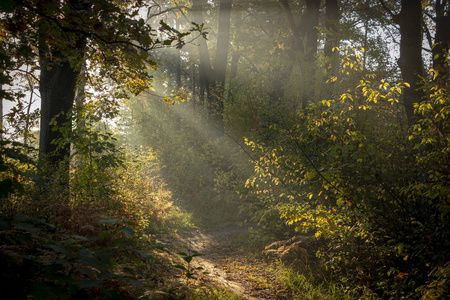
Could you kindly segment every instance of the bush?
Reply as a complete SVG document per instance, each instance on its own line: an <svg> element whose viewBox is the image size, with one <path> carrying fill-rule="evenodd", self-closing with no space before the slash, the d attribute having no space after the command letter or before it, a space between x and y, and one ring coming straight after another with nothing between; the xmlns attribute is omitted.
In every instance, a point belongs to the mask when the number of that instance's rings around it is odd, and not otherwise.
<svg viewBox="0 0 450 300"><path fill-rule="evenodd" d="M392 84L384 80L375 80L374 76L368 75L361 79L357 87L349 89L338 99L325 100L310 106L307 110L264 129L272 138L246 142L253 152L259 155L259 160L255 162L255 175L246 182L258 200L254 205L265 207L268 212L278 211L279 216L295 231L308 235L315 235L321 246L316 253L328 270L338 275L342 285L363 290L366 285L384 297L418 297L416 289L428 282L435 287L436 269L448 262L449 248L449 172L449 117L450 107L448 86L443 81L430 81L424 86L430 97L415 107L420 120L410 134L398 120L398 115L403 113L399 107L402 85ZM267 227L277 227L274 221L268 219Z"/></svg>

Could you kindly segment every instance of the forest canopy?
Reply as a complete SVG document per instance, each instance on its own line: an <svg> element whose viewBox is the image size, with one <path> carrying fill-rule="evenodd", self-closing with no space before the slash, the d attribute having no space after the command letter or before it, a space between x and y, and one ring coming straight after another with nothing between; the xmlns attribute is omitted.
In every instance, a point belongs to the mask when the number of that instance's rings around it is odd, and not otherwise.
<svg viewBox="0 0 450 300"><path fill-rule="evenodd" d="M138 247L148 247L143 238L189 226L190 221L204 226L222 222L241 222L253 227L251 239L264 246L283 241L283 251L253 250L259 253L290 253L268 258L292 265L292 272L309 273L309 280L339 287L339 297L376 299L381 298L445 299L450 293L450 101L449 92L450 0L372 0L358 1L336 0L192 0L188 1L112 0L5 0L0 3L0 111L0 230L1 234L0 261L16 273L1 272L0 281L11 285L18 298L94 297L117 295L134 298L142 297L142 289L129 287L129 280L114 272L114 266L149 258ZM145 287L156 289L155 269L149 268ZM44 262L45 251L52 251L53 265ZM148 238L154 251L161 250L155 239ZM32 243L36 255L26 252ZM125 261L113 261L121 253ZM34 270L45 269L33 278ZM302 245L300 250L287 245Z"/></svg>

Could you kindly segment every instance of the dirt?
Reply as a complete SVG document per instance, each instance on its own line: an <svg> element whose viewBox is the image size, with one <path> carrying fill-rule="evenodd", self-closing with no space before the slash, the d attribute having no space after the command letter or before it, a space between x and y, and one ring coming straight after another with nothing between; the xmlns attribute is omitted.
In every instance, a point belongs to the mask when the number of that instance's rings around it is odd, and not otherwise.
<svg viewBox="0 0 450 300"><path fill-rule="evenodd" d="M276 277L273 271L267 265L262 258L257 258L252 255L242 247L242 241L249 237L249 231L248 227L241 227L235 224L226 224L221 226L210 228L197 228L183 234L179 234L177 239L178 247L185 245L190 249L195 250L203 255L194 257L192 261L193 266L203 268L198 273L198 282L213 283L218 287L222 287L244 299L288 299L290 298L285 289L276 282ZM186 251L186 249L180 248L180 251ZM208 274L200 274L206 272Z"/></svg>

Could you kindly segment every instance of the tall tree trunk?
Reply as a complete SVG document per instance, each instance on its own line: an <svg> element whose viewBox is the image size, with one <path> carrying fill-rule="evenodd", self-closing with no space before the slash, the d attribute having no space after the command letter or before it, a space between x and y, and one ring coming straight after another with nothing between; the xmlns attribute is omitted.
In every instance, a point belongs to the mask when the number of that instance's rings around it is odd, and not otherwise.
<svg viewBox="0 0 450 300"><path fill-rule="evenodd" d="M319 23L319 19L320 5L321 0L306 0L306 13L304 16L305 19L304 22L306 34L305 50L308 60L314 60L314 56L317 52L318 46L318 31L317 27Z"/></svg>
<svg viewBox="0 0 450 300"><path fill-rule="evenodd" d="M318 32L317 28L319 21L320 4L320 0L306 0L306 10L302 22L305 28L306 35L305 50L305 54L304 81L304 85L302 97L302 108L305 109L309 102L312 100L315 81L316 62L315 55L317 53L318 45Z"/></svg>
<svg viewBox="0 0 450 300"><path fill-rule="evenodd" d="M178 92L181 89L182 85L181 64L181 60L182 62L181 55L181 49L177 48L176 51L176 62L175 60L176 67L175 65L176 73L176 88ZM176 29L179 30L180 30L181 26L180 25L180 21L177 17L176 22Z"/></svg>
<svg viewBox="0 0 450 300"><path fill-rule="evenodd" d="M206 106L206 102L205 98L206 94L206 76L204 68L203 68L201 63L199 63L199 70L198 74L199 81L198 79L199 91L199 104L205 106Z"/></svg>
<svg viewBox="0 0 450 300"><path fill-rule="evenodd" d="M47 158L55 163L56 168L60 162L64 162L64 166L58 166L68 170L68 158L70 155L70 143L66 143L61 145L54 144L63 140L63 135L60 130L61 126L65 126L70 131L70 125L66 123L70 122L69 113L72 108L75 95L75 90L78 72L71 66L66 57L57 52L52 51L52 57L61 59L61 63L53 63L45 56L50 51L41 51L41 69L40 80L41 108L40 131L40 139L39 150L41 158Z"/></svg>
<svg viewBox="0 0 450 300"><path fill-rule="evenodd" d="M333 55L333 48L338 46L339 41L338 39L338 35L339 13L338 0L326 0L325 5L326 12L325 13L325 22L326 38L324 48L324 55L330 59Z"/></svg>
<svg viewBox="0 0 450 300"><path fill-rule="evenodd" d="M304 51L304 47L300 30L300 27L296 25L294 20L290 6L288 0L280 0L281 3L284 9L286 16L288 22L292 32L294 40L295 49L299 51Z"/></svg>
<svg viewBox="0 0 450 300"><path fill-rule="evenodd" d="M211 61L206 41L204 38L200 37L198 41L199 63L200 94L200 102L208 105L204 98L205 92L208 93L209 98L209 87L211 87L215 81L215 75L211 65ZM202 14L205 8L206 4L206 0L193 0L192 12L194 21L195 22L200 25L203 23L203 19Z"/></svg>
<svg viewBox="0 0 450 300"><path fill-rule="evenodd" d="M206 89L208 110L211 118L219 128L219 131L223 131L223 126L224 95L227 62L230 40L230 18L231 14L232 0L221 0L219 8L219 19L217 43L217 48L214 63L214 67L212 66L208 49L205 39L201 38L198 47L200 59L200 80L203 80ZM205 0L194 0L192 9L195 22L199 25L203 23L202 13L206 4Z"/></svg>
<svg viewBox="0 0 450 300"><path fill-rule="evenodd" d="M232 4L232 0L220 0L217 46L214 65L215 77L214 92L211 100L213 107L215 117L213 117L222 131L224 128L223 120L224 106L225 84L229 48L230 44L230 21Z"/></svg>
<svg viewBox="0 0 450 300"><path fill-rule="evenodd" d="M333 48L339 46L339 25L340 15L339 11L338 0L326 0L325 5L325 34L326 36L324 48L324 55L326 59L326 70L325 81L326 81L337 74L339 70L338 51L333 52ZM333 97L335 86L335 82L331 80L323 90L321 94L322 97Z"/></svg>
<svg viewBox="0 0 450 300"><path fill-rule="evenodd" d="M237 77L238 67L239 61L242 54L239 48L240 42L240 38L239 34L235 33L234 40L234 45L231 56L230 71L229 79L231 81ZM228 89L228 94L226 98L228 101L233 102L234 100L234 96L231 88ZM237 21L241 20L241 14L239 10Z"/></svg>
<svg viewBox="0 0 450 300"><path fill-rule="evenodd" d="M435 41L433 42L437 45L432 49L433 57L434 57L433 64L434 69L438 70L440 74L439 76L444 75L444 73L449 71L443 68L445 60L444 54L449 52L450 44L450 12L448 6L449 5L448 0L436 0L435 6L436 16ZM445 78L445 76L442 77Z"/></svg>
<svg viewBox="0 0 450 300"><path fill-rule="evenodd" d="M85 39L75 35L70 37L76 40L74 46L63 45L64 51L55 43L48 43L55 38L55 30L47 20L43 19L40 23L39 30L40 85L41 103L40 136L39 152L40 158L46 160L49 164L45 175L53 176L57 170L61 177L57 179L63 186L67 186L68 180L70 149L70 143L64 140L64 135L70 134L71 128L71 123L70 112L73 107L76 91L77 78L80 72L84 51ZM60 43L68 43L69 37L63 33L57 33L57 38L62 39L66 37L67 41L61 40ZM75 0L72 4L74 8L81 3ZM75 65L70 61L78 63L80 65ZM63 129L64 133L60 130Z"/></svg>
<svg viewBox="0 0 450 300"><path fill-rule="evenodd" d="M401 0L402 7L400 13L394 16L394 22L400 26L401 41L400 42L400 56L398 63L401 70L403 80L409 83L410 87L404 90L404 104L409 127L417 122L414 112L414 103L420 102L425 95L421 89L420 80L419 76L423 76L422 43L423 38L422 27L422 11L421 0Z"/></svg>

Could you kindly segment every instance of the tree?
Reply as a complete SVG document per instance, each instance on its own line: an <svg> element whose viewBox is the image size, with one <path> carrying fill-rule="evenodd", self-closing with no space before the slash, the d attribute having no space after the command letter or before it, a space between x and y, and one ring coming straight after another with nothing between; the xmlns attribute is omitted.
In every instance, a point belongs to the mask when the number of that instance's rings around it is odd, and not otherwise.
<svg viewBox="0 0 450 300"><path fill-rule="evenodd" d="M4 9L6 34L11 36L10 42L20 41L22 48L16 54L34 58L26 63L38 64L40 68L40 89L42 105L40 139L40 157L50 161L50 174L60 167L67 176L69 168L71 121L71 112L74 104L75 92L80 71L86 62L89 67L86 75L89 79L90 86L85 89L97 92L89 94L92 101L105 101L105 107L110 106L114 107L114 99L127 98L127 91L137 94L149 87L151 83L151 75L146 70L155 64L150 55L149 50L170 45L177 41L180 46L185 35L161 22L160 36L156 37L157 31L148 25L138 13L145 5L142 1L131 1L99 0L87 2L80 0L52 1L36 0L19 0L17 1L6 1L11 5ZM104 111L108 116L113 109ZM63 181L67 182L68 177L64 176Z"/></svg>
<svg viewBox="0 0 450 300"><path fill-rule="evenodd" d="M70 115L75 99L75 90L83 61L86 44L86 39L84 35L69 29L55 30L57 24L65 25L89 8L80 1L73 0L60 7L58 1L51 1L42 9L31 7L41 16L38 20L39 52L40 78L41 112L41 118L39 150L41 158L49 159L55 162L50 171L55 172L58 168L62 168L62 174L68 174L69 167L70 143L64 142L58 145L57 141L62 141L64 137L62 132L58 130L62 125L70 123ZM68 13L58 20L59 9L65 9ZM67 129L71 130L71 123ZM51 41L59 41L57 43Z"/></svg>
<svg viewBox="0 0 450 300"><path fill-rule="evenodd" d="M408 123L411 126L417 122L414 112L414 103L419 103L425 95L421 89L420 79L424 74L423 70L422 49L423 36L422 31L423 18L422 17L422 5L421 0L401 0L401 10L398 14L394 14L387 6L383 0L379 1L392 17L393 21L399 25L401 38L400 43L400 57L397 61L401 71L403 80L411 86L405 89L403 97L404 105Z"/></svg>
<svg viewBox="0 0 450 300"><path fill-rule="evenodd" d="M432 48L433 60L433 68L441 72L440 76L444 76L443 72L444 73L448 71L443 68L445 61L445 54L448 54L450 47L450 2L447 0L435 0L435 14L436 14L434 19L435 23L435 37L434 42L435 46Z"/></svg>
<svg viewBox="0 0 450 300"><path fill-rule="evenodd" d="M223 129L223 117L224 105L225 85L226 73L230 43L230 20L232 5L232 0L220 0L218 29L217 42L217 47L214 66L215 74L215 89L212 102L216 109L219 127Z"/></svg>
<svg viewBox="0 0 450 300"><path fill-rule="evenodd" d="M333 53L333 48L338 46L338 34L339 12L338 0L326 0L325 9L326 7L325 17L325 21L326 39L324 47L324 56L331 58Z"/></svg>
<svg viewBox="0 0 450 300"><path fill-rule="evenodd" d="M223 119L226 73L230 43L230 20L231 16L232 0L220 0L219 6L218 19L217 46L214 60L214 64L212 64L206 40L200 40L198 45L200 64L200 79L205 85L207 96L207 104L209 113L215 123L218 127L219 131L223 131L224 126ZM203 0L195 0L192 7L193 19L197 24L203 24L203 19L202 14L206 7L206 2Z"/></svg>

